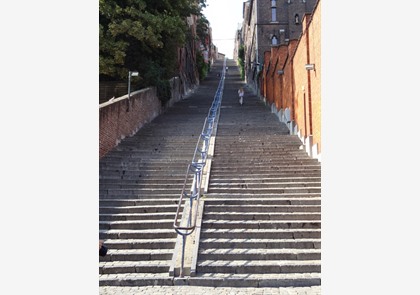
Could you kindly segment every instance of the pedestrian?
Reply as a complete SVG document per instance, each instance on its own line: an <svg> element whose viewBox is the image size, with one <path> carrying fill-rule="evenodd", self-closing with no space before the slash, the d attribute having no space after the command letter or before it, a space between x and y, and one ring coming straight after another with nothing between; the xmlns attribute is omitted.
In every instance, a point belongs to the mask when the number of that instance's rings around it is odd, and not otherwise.
<svg viewBox="0 0 420 295"><path fill-rule="evenodd" d="M243 87L240 87L238 91L239 98L239 102L242 107L243 104L244 91Z"/></svg>
<svg viewBox="0 0 420 295"><path fill-rule="evenodd" d="M106 246L105 247L104 242L103 240L99 240L99 256L106 256L108 250Z"/></svg>

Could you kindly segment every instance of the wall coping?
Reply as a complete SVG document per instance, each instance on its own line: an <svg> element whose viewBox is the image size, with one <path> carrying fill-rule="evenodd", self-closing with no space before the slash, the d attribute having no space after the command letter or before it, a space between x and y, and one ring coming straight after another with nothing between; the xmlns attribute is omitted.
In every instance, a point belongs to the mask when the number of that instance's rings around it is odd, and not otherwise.
<svg viewBox="0 0 420 295"><path fill-rule="evenodd" d="M100 109L107 106L125 99L128 99L128 94L124 94L126 95L120 96L120 97L108 100L108 101L101 104L99 104L99 109ZM151 87L147 87L149 88L146 88L132 92L130 93L130 97L131 97L137 94L148 91L152 88Z"/></svg>

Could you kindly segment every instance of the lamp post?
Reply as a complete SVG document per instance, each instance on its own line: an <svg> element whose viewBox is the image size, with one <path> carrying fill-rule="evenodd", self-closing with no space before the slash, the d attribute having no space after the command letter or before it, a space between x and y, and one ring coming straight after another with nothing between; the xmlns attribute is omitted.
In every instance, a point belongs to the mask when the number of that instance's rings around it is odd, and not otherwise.
<svg viewBox="0 0 420 295"><path fill-rule="evenodd" d="M127 112L129 111L130 107L130 100L131 84L131 77L134 76L138 76L138 71L129 71L128 78L128 91L127 108Z"/></svg>
<svg viewBox="0 0 420 295"><path fill-rule="evenodd" d="M138 76L139 73L136 71L129 71L128 80L128 99L130 99L131 82L131 77L134 76Z"/></svg>

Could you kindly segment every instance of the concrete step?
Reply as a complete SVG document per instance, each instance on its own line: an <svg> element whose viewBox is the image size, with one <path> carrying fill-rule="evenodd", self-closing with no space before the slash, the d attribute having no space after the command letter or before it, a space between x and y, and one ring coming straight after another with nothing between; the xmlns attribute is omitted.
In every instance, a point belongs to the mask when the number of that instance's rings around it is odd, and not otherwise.
<svg viewBox="0 0 420 295"><path fill-rule="evenodd" d="M167 271L164 271L160 273L132 273L128 274L124 273L110 274L104 274L99 276L99 286L117 286L121 287L144 286L154 286L158 285L163 286L173 286L173 277L169 276Z"/></svg>
<svg viewBox="0 0 420 295"><path fill-rule="evenodd" d="M149 192L149 193L134 193L127 194L124 192L120 192L116 190L112 192L99 192L99 197L101 200L114 199L112 200L124 199L128 199L128 198L132 199L137 198L137 199L148 198L157 198L155 199L164 198L179 198L181 191L179 191L176 193Z"/></svg>
<svg viewBox="0 0 420 295"><path fill-rule="evenodd" d="M118 207L135 206L156 205L169 205L173 204L177 205L179 200L179 197L169 198L156 199L152 198L148 199L147 198L137 199L115 199L117 200L111 199L103 199L99 200L99 207L115 207L120 206Z"/></svg>
<svg viewBox="0 0 420 295"><path fill-rule="evenodd" d="M265 249L263 248L270 249L321 249L321 242L320 238L299 238L297 239L293 238L289 239L285 238L280 239L274 235L274 236L267 238L228 238L224 237L220 238L204 238L200 239L200 249L216 248L217 249Z"/></svg>
<svg viewBox="0 0 420 295"><path fill-rule="evenodd" d="M292 220L269 220L265 221L257 220L248 220L244 221L238 220L221 220L207 219L202 222L202 228L206 228L208 229L212 228L217 229L265 229L321 229L321 221Z"/></svg>
<svg viewBox="0 0 420 295"><path fill-rule="evenodd" d="M245 202L239 205L218 205L205 202L205 214L212 213L220 212L227 213L245 213L249 214L254 213L271 213L269 214L278 213L298 213L302 212L307 213L321 213L321 206L311 205L284 205L262 204L245 204Z"/></svg>
<svg viewBox="0 0 420 295"><path fill-rule="evenodd" d="M175 215L175 211L174 212L170 212L148 213L129 213L108 214L100 213L99 215L99 219L101 222L110 221L130 221L137 220L142 221L153 220L170 219L170 218L174 219Z"/></svg>
<svg viewBox="0 0 420 295"><path fill-rule="evenodd" d="M296 181L292 182L260 182L251 180L235 181L229 182L231 183L225 182L226 183L215 182L212 180L209 184L209 190L216 189L220 189L224 188L229 189L241 188L254 189L271 188L269 189L292 187L321 187L321 182L300 182Z"/></svg>
<svg viewBox="0 0 420 295"><path fill-rule="evenodd" d="M170 190L175 189L181 190L184 182L175 182L164 184L142 183L138 183L127 181L123 181L125 182L118 182L110 183L112 182L104 183L99 182L99 188L102 189L166 189Z"/></svg>
<svg viewBox="0 0 420 295"><path fill-rule="evenodd" d="M227 166L227 167L235 165L236 166L242 166L252 164L257 166L276 165L280 166L293 165L319 165L318 161L314 159L297 159L284 157L282 158L276 158L269 156L265 158L257 158L253 157L249 159L244 159L243 155L236 155L222 161L218 161L217 157L214 158L214 164L217 164L219 166Z"/></svg>
<svg viewBox="0 0 420 295"><path fill-rule="evenodd" d="M102 171L99 177L99 181L102 181L104 179L118 181L116 180L120 179L124 181L149 180L160 178L158 179L167 179L168 183L173 179L177 182L183 182L185 178L186 173L186 169L183 171L172 171L169 173L164 173L160 171L153 171L149 170L147 171L143 170L129 171L124 172L120 171ZM178 180L181 178L183 180Z"/></svg>
<svg viewBox="0 0 420 295"><path fill-rule="evenodd" d="M212 170L219 171L227 170L228 171L271 171L273 175L273 171L286 169L291 170L297 169L301 171L305 171L310 170L320 171L321 167L320 165L316 163L308 165L307 164L303 165L299 165L298 163L289 163L273 164L257 166L250 166L251 163L242 163L232 166L228 166L223 163L219 163L215 160L212 164Z"/></svg>
<svg viewBox="0 0 420 295"><path fill-rule="evenodd" d="M285 187L279 188L274 187L254 188L248 188L244 185L243 187L237 188L222 188L218 187L218 188L209 187L209 193L225 194L238 193L244 192L252 194L277 193L279 194L284 193L286 194L291 193L321 193L321 187L289 187L283 188ZM135 193L136 191L132 192ZM176 191L173 192L176 193Z"/></svg>
<svg viewBox="0 0 420 295"><path fill-rule="evenodd" d="M166 239L161 238L156 240L140 239L109 239L104 241L109 250L114 249L169 249L172 251L175 245L175 239L172 238Z"/></svg>
<svg viewBox="0 0 420 295"><path fill-rule="evenodd" d="M321 183L321 177L280 177L276 175L273 175L269 177L240 177L227 179L225 178L219 178L212 176L211 185L224 185L232 183L250 182L253 183L266 183L264 184L279 183L301 182L308 183Z"/></svg>
<svg viewBox="0 0 420 295"><path fill-rule="evenodd" d="M282 205L280 206L287 205L321 205L321 199L312 197L312 198L289 199L285 198L248 198L245 200L242 198L235 198L223 199L211 198L208 194L205 199L206 206L215 205L236 205L236 206L245 204L250 205Z"/></svg>
<svg viewBox="0 0 420 295"><path fill-rule="evenodd" d="M99 221L99 229L104 230L131 229L129 230L146 229L161 229L165 228L168 229L172 229L174 221L175 214L173 214L173 218L169 219L144 220L138 221Z"/></svg>
<svg viewBox="0 0 420 295"><path fill-rule="evenodd" d="M137 230L124 230L118 229L120 230L99 230L99 238L104 240L111 239L160 239L177 238L177 233L172 229L159 229Z"/></svg>
<svg viewBox="0 0 420 295"><path fill-rule="evenodd" d="M321 269L320 260L265 260L261 261L257 260L235 260L227 262L222 260L205 260L197 262L197 273L220 273L243 274L265 274L270 273L274 274L283 273L320 273Z"/></svg>
<svg viewBox="0 0 420 295"><path fill-rule="evenodd" d="M242 199L250 199L258 197L263 198L270 198L277 199L281 198L285 199L289 199L312 198L320 198L321 194L322 193L269 193L259 194L249 193L245 191L244 192L238 193L233 193L231 192L227 194L212 193L208 193L203 197L206 199L221 199L225 200L230 198L235 199L241 198Z"/></svg>
<svg viewBox="0 0 420 295"><path fill-rule="evenodd" d="M289 260L293 261L302 260L321 260L321 250L317 249L245 249L241 248L237 249L227 249L207 248L199 251L198 259L203 262L207 260L226 260L230 261L235 260L258 260L262 261L269 260Z"/></svg>
<svg viewBox="0 0 420 295"><path fill-rule="evenodd" d="M275 175L278 177L321 177L321 169L304 169L306 170L298 169L279 169L275 171L271 170L263 171L253 171L243 170L239 172L235 171L221 170L217 171L212 168L210 178L212 181L214 178L219 179L223 178L227 180L230 176L232 179L239 178L264 178Z"/></svg>
<svg viewBox="0 0 420 295"><path fill-rule="evenodd" d="M119 274L124 273L128 274L133 273L160 273L169 272L170 260L155 260L145 261L117 261L103 262L99 262L99 274Z"/></svg>
<svg viewBox="0 0 420 295"><path fill-rule="evenodd" d="M315 239L320 238L321 234L320 229L265 229L261 230L257 229L210 229L202 228L200 237L204 239L215 238L222 238L228 236L233 239L243 239L247 238L258 239L270 238L285 239Z"/></svg>
<svg viewBox="0 0 420 295"><path fill-rule="evenodd" d="M130 182L146 184L150 183L155 184L178 183L183 183L185 179L185 172L183 177L179 176L166 175L164 179L160 177L153 175L144 175L140 176L138 173L129 178L126 174L124 178L119 175L114 175L110 173L108 175L103 174L101 178L100 176L99 182L100 184L115 183L130 183Z"/></svg>
<svg viewBox="0 0 420 295"><path fill-rule="evenodd" d="M259 274L233 274L229 273L203 274L198 273L196 277L190 277L188 280L188 284L192 286L223 287L267 287L279 288L280 287L302 287L321 286L321 277L320 273L291 273Z"/></svg>
<svg viewBox="0 0 420 295"><path fill-rule="evenodd" d="M176 212L177 206L176 204L168 204L163 206L161 205L148 205L140 206L142 205L135 206L113 207L102 207L100 208L100 212L104 214L117 213L147 213Z"/></svg>
<svg viewBox="0 0 420 295"><path fill-rule="evenodd" d="M165 194L166 195L173 196L180 195L181 193L181 189L175 188L168 189L162 188L156 188L146 189L148 188L139 189L131 188L133 189L128 188L124 188L116 189L108 188L110 189L99 189L99 192L100 196L109 195L123 195L128 197L129 196L138 196L157 195L155 194L161 195Z"/></svg>
<svg viewBox="0 0 420 295"><path fill-rule="evenodd" d="M227 212L229 211L221 212L207 212L205 208L204 217L205 219L228 220L272 220L270 221L279 220L309 220L311 221L316 220L320 220L320 212Z"/></svg>
<svg viewBox="0 0 420 295"><path fill-rule="evenodd" d="M121 261L141 261L141 262L158 260L171 260L173 253L173 249L108 249L107 255L103 257L100 257L99 262L115 262L119 263Z"/></svg>

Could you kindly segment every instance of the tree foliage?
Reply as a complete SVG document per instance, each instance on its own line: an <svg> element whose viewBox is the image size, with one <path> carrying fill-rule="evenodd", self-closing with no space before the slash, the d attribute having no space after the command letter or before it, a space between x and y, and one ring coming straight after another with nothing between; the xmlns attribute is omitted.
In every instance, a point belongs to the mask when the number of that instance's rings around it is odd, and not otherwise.
<svg viewBox="0 0 420 295"><path fill-rule="evenodd" d="M139 71L139 77L133 77L133 84L142 87L164 85L163 81L175 76L177 68L177 49L186 43L188 30L187 17L193 14L202 16L201 9L206 6L206 0L122 0L99 0L99 67L100 81L112 80L127 81L128 71Z"/></svg>
<svg viewBox="0 0 420 295"><path fill-rule="evenodd" d="M244 62L245 58L245 49L243 45L240 45L239 49L238 50L238 60L240 68L241 79L244 80L245 76Z"/></svg>

